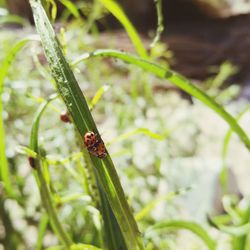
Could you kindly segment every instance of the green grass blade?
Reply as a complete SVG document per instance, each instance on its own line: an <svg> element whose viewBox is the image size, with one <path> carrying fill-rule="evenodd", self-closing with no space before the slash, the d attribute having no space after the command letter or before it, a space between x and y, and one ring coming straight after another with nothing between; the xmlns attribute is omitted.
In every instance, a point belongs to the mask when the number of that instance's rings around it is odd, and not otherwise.
<svg viewBox="0 0 250 250"><path fill-rule="evenodd" d="M3 107L2 100L0 100L0 141L0 180L2 180L7 194L10 196L15 196L13 188L11 182L10 178L10 174L8 166L8 163L6 155L5 144L5 134L3 120L3 115L2 117L3 111Z"/></svg>
<svg viewBox="0 0 250 250"><path fill-rule="evenodd" d="M17 54L27 43L31 41L35 41L39 40L38 36L30 36L21 40L14 45L12 49L8 52L6 56L2 62L0 68L0 94L2 94L4 85L4 80L6 76L11 65L15 59Z"/></svg>
<svg viewBox="0 0 250 250"><path fill-rule="evenodd" d="M155 199L145 206L142 210L137 213L135 217L137 221L139 221L145 218L160 202L165 201L169 201L173 199L175 197L184 194L192 188L189 187L187 188L181 189L176 191L170 192L168 194L158 197L160 198Z"/></svg>
<svg viewBox="0 0 250 250"><path fill-rule="evenodd" d="M86 150L84 150L84 157L86 165L85 164L86 175L88 175L89 192L95 205L99 210L103 219L103 225L102 229L103 239L103 248L108 249L118 249L127 250L126 244L120 228L118 223L111 208L104 190L101 185L98 175Z"/></svg>
<svg viewBox="0 0 250 250"><path fill-rule="evenodd" d="M4 80L8 73L8 71L16 56L19 51L30 41L37 40L38 36L32 36L24 39L16 43L13 48L9 51L4 59L1 63L0 68L0 139L1 137L0 144L0 177L4 184L4 186L8 195L13 196L14 194L13 188L11 184L7 158L6 159L5 146L5 135L3 118L2 113L3 115L3 110L2 95L4 87Z"/></svg>
<svg viewBox="0 0 250 250"><path fill-rule="evenodd" d="M16 15L12 15L8 14L8 15L0 17L0 26L6 24L15 24L23 26L28 26L29 24L27 20L21 17Z"/></svg>
<svg viewBox="0 0 250 250"><path fill-rule="evenodd" d="M222 152L222 165L223 163L222 169L220 173L220 183L223 191L226 193L228 189L228 170L226 160L227 162L227 158L229 147L230 142L233 130L230 128L227 132L224 138ZM237 115L236 120L239 121L244 115L244 114L250 110L250 105L248 105Z"/></svg>
<svg viewBox="0 0 250 250"><path fill-rule="evenodd" d="M115 0L98 0L119 20L119 22L122 24L131 40L137 52L141 57L146 58L148 57L147 53L141 40L135 28L127 17L122 9L119 5Z"/></svg>
<svg viewBox="0 0 250 250"><path fill-rule="evenodd" d="M103 228L104 232L102 233L104 234L105 246L108 249L118 249L127 250L126 244L120 228L119 225L109 204L106 196L104 191L103 191L101 187L98 187L101 203L101 215L102 213L104 227ZM99 183L98 178L97 181Z"/></svg>
<svg viewBox="0 0 250 250"><path fill-rule="evenodd" d="M36 250L42 250L43 242L43 240L46 230L49 220L48 216L49 215L45 214L41 217L39 225L37 241L36 246Z"/></svg>
<svg viewBox="0 0 250 250"><path fill-rule="evenodd" d="M75 18L79 18L80 16L80 14L76 6L71 1L67 0L60 0L60 1L70 12Z"/></svg>
<svg viewBox="0 0 250 250"><path fill-rule="evenodd" d="M163 19L162 4L162 0L154 0L156 8L157 14L157 28L155 37L150 46L152 48L160 41L161 35L164 29Z"/></svg>
<svg viewBox="0 0 250 250"><path fill-rule="evenodd" d="M76 80L74 75L65 58L57 40L55 34L43 8L39 0L30 0L34 18L37 30L40 36L51 71L56 83L57 89L65 103L75 125L82 138L84 137L85 133L89 130L99 134L94 121L90 112L86 101ZM103 189L104 190L111 207L120 227L127 245L128 249L143 249L142 240L136 223L126 199L113 163L109 155L102 159L96 157L91 154L91 159L97 173Z"/></svg>
<svg viewBox="0 0 250 250"><path fill-rule="evenodd" d="M71 244L72 244L71 240L65 231L60 222L57 215L57 211L55 209L54 204L51 193L47 185L45 177L41 168L40 160L36 159L34 161L34 172L41 196L42 201L47 213L48 213L49 220L51 224L54 231L57 235L61 241L68 249ZM51 101L55 99L58 95L53 95L48 99L49 100L42 103L36 113L33 121L32 126L30 141L30 148L38 154L39 154L39 145L38 141L39 129L40 120L42 115Z"/></svg>
<svg viewBox="0 0 250 250"><path fill-rule="evenodd" d="M104 85L100 87L97 91L95 95L92 99L90 105L90 110L93 110L97 104L100 100L104 93L109 90L110 86L108 85Z"/></svg>
<svg viewBox="0 0 250 250"><path fill-rule="evenodd" d="M148 72L152 73L160 78L166 79L175 85L189 94L197 98L207 106L213 110L221 117L226 121L231 128L240 138L245 145L250 151L250 141L247 135L243 129L239 125L234 117L227 112L224 108L205 93L193 84L187 79L181 75L176 72L169 69L164 68L161 66L144 59L135 56L130 54L114 50L97 50L93 52L84 54L72 63L73 66L80 62L80 61L85 60L91 57L99 56L108 57L112 57L120 59L126 62L137 66L147 71Z"/></svg>
<svg viewBox="0 0 250 250"><path fill-rule="evenodd" d="M53 23L54 23L57 16L57 10L58 12L57 8L57 4L56 4L55 0L47 0L47 4L46 8L48 5L48 12L50 12L50 15Z"/></svg>
<svg viewBox="0 0 250 250"><path fill-rule="evenodd" d="M33 121L32 126L30 142L30 149L35 152L39 155L38 145L38 138L39 128L40 120L42 115L46 109L50 102L57 98L59 96L56 94L54 94L50 96L49 99L44 101L39 107L39 108L36 113Z"/></svg>
<svg viewBox="0 0 250 250"><path fill-rule="evenodd" d="M101 249L91 245L83 244L73 244L72 246L71 244L70 250L101 250Z"/></svg>
<svg viewBox="0 0 250 250"><path fill-rule="evenodd" d="M174 230L183 229L188 230L195 234L197 236L205 243L209 250L215 250L216 246L216 244L215 242L208 234L199 224L192 222L185 221L179 220L169 220L171 221L161 222L156 224L148 229L147 233L150 233L150 231L155 230L164 230L162 229Z"/></svg>
<svg viewBox="0 0 250 250"><path fill-rule="evenodd" d="M34 158L38 158L38 160L40 156L34 151L29 148L30 147L23 146L19 146L17 149L17 151L21 154L28 156L30 156Z"/></svg>
<svg viewBox="0 0 250 250"><path fill-rule="evenodd" d="M65 247L61 245L57 245L55 246L49 247L44 250L65 250Z"/></svg>
<svg viewBox="0 0 250 250"><path fill-rule="evenodd" d="M230 140L232 135L232 129L229 129L226 134L224 138L222 153L222 157L224 165L226 165L226 160L228 152ZM237 115L236 120L239 121L250 109L250 105L248 105Z"/></svg>
<svg viewBox="0 0 250 250"><path fill-rule="evenodd" d="M250 223L247 223L243 225L237 226L232 226L234 225L228 226L226 226L215 222L212 218L207 218L209 219L209 223L222 232L235 236L240 237L238 236L243 236L249 234L250 230Z"/></svg>
<svg viewBox="0 0 250 250"><path fill-rule="evenodd" d="M132 136L140 134L143 134L153 139L158 140L163 140L167 137L168 133L167 133L163 135L158 134L153 132L146 128L138 128L136 129L131 131L115 138L109 141L108 144L111 144L116 142L125 140Z"/></svg>

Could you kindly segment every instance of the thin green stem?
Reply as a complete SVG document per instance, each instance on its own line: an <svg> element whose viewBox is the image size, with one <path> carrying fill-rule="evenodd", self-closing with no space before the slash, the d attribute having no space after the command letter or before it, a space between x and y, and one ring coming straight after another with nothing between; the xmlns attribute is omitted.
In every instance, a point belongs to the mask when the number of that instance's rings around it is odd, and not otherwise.
<svg viewBox="0 0 250 250"><path fill-rule="evenodd" d="M69 249L72 244L73 243L65 231L57 215L58 213L55 208L54 203L51 196L51 192L50 192L42 172L40 164L36 166L37 172L37 176L41 184L40 187L41 198L44 206L48 214L53 229L59 238L62 243Z"/></svg>
<svg viewBox="0 0 250 250"><path fill-rule="evenodd" d="M4 187L9 195L13 197L14 193L11 182L10 178L10 174L8 166L8 163L6 155L5 142L5 133L3 121L3 115L2 117L3 111L3 106L2 101L1 99L0 101L0 142L0 178L3 182L4 183ZM1 98L1 96L0 94L0 100Z"/></svg>
<svg viewBox="0 0 250 250"><path fill-rule="evenodd" d="M148 229L147 234L149 234L153 231L158 230L168 229L172 230L181 229L185 229L190 231L200 238L206 245L207 246L209 250L215 250L216 248L216 243L204 229L199 224L192 222L188 221L176 220L170 220L168 221L164 221L156 224Z"/></svg>
<svg viewBox="0 0 250 250"><path fill-rule="evenodd" d="M54 31L39 0L30 0L37 31L39 33L52 74L55 81L57 89L67 107L69 113L82 139L88 130L98 134L99 134L96 125L88 107L87 103L72 71L62 52ZM144 249L143 246L141 237L135 220L128 204L119 179L112 161L107 151L107 155L105 158L101 159L91 155L91 160L98 173L98 177L105 192L108 201L117 221L129 250L138 249Z"/></svg>
<svg viewBox="0 0 250 250"><path fill-rule="evenodd" d="M226 162L229 148L231 137L233 132L234 131L230 128L227 132L224 138L222 152L222 165L223 163L222 169L220 173L220 181L222 188L223 192L226 193L228 192L228 184L229 182L228 177L229 179L227 163ZM237 115L236 120L239 121L244 115L244 114L250 110L250 105L248 105Z"/></svg>
<svg viewBox="0 0 250 250"><path fill-rule="evenodd" d="M9 171L5 148L5 134L3 118L3 109L2 94L4 90L4 81L6 76L7 76L9 69L17 54L26 44L30 41L38 40L38 36L30 36L28 37L23 39L17 42L11 49L7 54L4 59L1 63L0 68L0 178L3 182L4 183L4 187L8 195L13 197L15 195L11 182L10 177L10 173Z"/></svg>
<svg viewBox="0 0 250 250"><path fill-rule="evenodd" d="M178 73L167 68L165 68L152 62L135 56L130 54L114 50L108 49L104 50L97 50L93 52L89 53L85 53L74 61L71 66L73 66L84 60L88 59L88 58L100 56L105 57L112 57L120 59L126 62L137 66L147 71L152 73L160 78L166 79L175 85L189 94L197 98L207 106L213 110L221 117L225 120L232 129L239 137L250 151L250 141L246 133L239 125L233 116L230 114L219 104L212 98L207 95L207 94L197 87L190 81Z"/></svg>
<svg viewBox="0 0 250 250"><path fill-rule="evenodd" d="M123 26L127 33L130 39L134 46L136 51L140 56L144 58L148 58L148 55L146 49L145 49L143 44L138 33L133 25L127 17L126 15L118 3L114 0L99 0L118 20Z"/></svg>
<svg viewBox="0 0 250 250"><path fill-rule="evenodd" d="M162 0L154 0L156 8L157 14L157 28L155 37L150 46L151 48L153 47L160 41L161 35L164 30L163 18L162 5Z"/></svg>
<svg viewBox="0 0 250 250"><path fill-rule="evenodd" d="M46 182L42 169L43 160L45 164L45 159L39 160L34 158L34 167L33 165L34 170L33 172L36 178L37 183L41 196L42 201L47 213L49 217L50 222L54 231L58 236L62 243L69 249L72 242L71 240L65 231L57 215L57 212L55 208L51 193ZM38 137L39 133L39 126L41 117L44 112L51 101L55 99L58 95L53 95L46 101L41 104L35 116L32 126L30 142L30 146L31 150L32 150L38 154L40 154L39 149Z"/></svg>

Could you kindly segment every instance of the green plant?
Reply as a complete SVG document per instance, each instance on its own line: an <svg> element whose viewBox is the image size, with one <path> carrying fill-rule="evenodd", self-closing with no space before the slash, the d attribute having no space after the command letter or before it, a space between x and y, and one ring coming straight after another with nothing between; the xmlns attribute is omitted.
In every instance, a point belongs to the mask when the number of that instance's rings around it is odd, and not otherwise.
<svg viewBox="0 0 250 250"><path fill-rule="evenodd" d="M54 33L40 2L38 1L30 1L34 16L35 23L43 45L44 47L45 53L50 65L52 73L57 85L57 89L59 92L67 107L68 111L74 122L79 133L82 138L87 131L93 131L98 134L98 131L90 112L84 97L68 64L66 61L57 41ZM109 155L103 159L99 159L91 155L90 154L94 170L97 174L97 182L100 182L100 188L103 189L118 223L120 227L127 246L130 249L142 249L143 247L137 226L126 200L120 183L111 159Z"/></svg>
<svg viewBox="0 0 250 250"><path fill-rule="evenodd" d="M236 119L211 97L183 76L162 65L151 55L147 53L136 30L128 19L120 6L114 1L101 0L95 3L98 10L102 3L123 25L136 49L138 56L111 49L95 50L84 45L84 50L94 52L85 52L69 65L64 54L68 46L65 38L62 49L39 0L30 0L33 11L37 29L49 64L58 94L66 106L70 120L75 129L70 138L70 142L61 143L59 149L61 155L58 159L50 153L50 147L40 138L44 131L39 131L40 123L51 123L50 119L45 120L46 112L53 110L53 119L57 111L63 108L63 104L52 95L47 99L38 98L29 93L29 97L36 103L41 103L32 123L29 147L21 147L21 151L29 157L45 211L38 209L41 213L36 248L42 250L44 237L47 231L53 231L60 241L60 245L47 249L100 249L94 246L100 246L105 249L164 249L171 248L171 234L166 237L161 237L165 231L176 231L180 229L188 230L198 237L210 249L216 249L217 243L214 238L210 236L209 228L189 220L173 219L167 214L161 222L153 220L150 213L160 204L166 204L171 208L174 197L187 193L191 188L185 188L162 195L142 206L136 196L136 216L133 215L130 203L125 195L111 157L122 156L132 152L131 141L139 142L142 147L144 143L142 139L148 137L151 143L155 145L162 145L176 130L181 134L185 132L178 130L180 124L174 128L168 125L165 120L159 121L160 127L153 132L145 125L135 128L134 122L137 117L136 109L141 109L141 119L147 116L147 105L155 105L151 86L146 82L143 87L151 91L149 95L144 97L138 90L131 100L121 84L117 92L112 92L117 86L110 84L104 85L106 77L112 75L116 84L116 73L121 74L127 69L136 75L141 74L147 79L148 74L169 81L192 96L198 99L227 122L231 129L225 138L223 158L225 162L229 141L233 130L249 150L250 145L249 138ZM84 134L89 130L99 134L96 123L90 112L103 111L109 104L108 94L114 94L115 105L117 109L119 124L122 128L123 134L119 134L105 143L109 147L116 146L119 141L126 148L100 159L90 154L83 145ZM249 204L246 209L241 209L234 200L224 198L226 202L226 215L209 218L209 224L220 232L228 234L232 242L233 249L248 249L247 237L249 230ZM13 184L14 173L9 171L5 149L5 142L1 140L0 148L1 178L6 192L5 197L15 199L26 208L20 201L25 197L20 183ZM3 85L11 65L19 51L30 41L38 40L36 36L19 41L5 57L0 72L0 93L3 94ZM146 181L147 171L136 167L134 161L130 159L126 161L127 168L123 171L128 176L138 175L138 179L145 178L145 186L139 188L139 192L152 192L154 198L155 186L151 185L151 181ZM83 63L88 70L84 72L90 82L97 82L101 79L102 84L95 83L98 90L90 94L81 90L73 73L78 74L79 68ZM163 173L160 167L162 158L167 157L167 153L160 150L160 154L155 157L152 166L157 183L161 181ZM98 61L97 57L108 57L115 58L130 64L121 69L110 62L107 71L102 60ZM162 31L161 1L155 1L157 5L158 21L158 28L152 46L156 46ZM51 79L37 55L33 55L33 59L39 74L47 81ZM69 1L62 1L68 11L77 19L84 23L80 16L80 9ZM61 190L66 190L77 183L83 192L65 193ZM219 93L217 87L223 83L224 75L218 75L212 87ZM69 205L74 208L68 216L63 216L61 207ZM88 76L91 67L107 73L102 76L92 74ZM52 22L56 17L57 10L54 0L52 4L51 12ZM223 184L226 188L227 180L226 164L221 175ZM52 128L55 138L61 137L66 139L66 134ZM88 31L100 10L86 22ZM4 140L3 117L0 124L0 135ZM77 226L77 220L85 220L83 228ZM64 148L69 148L69 156L65 157L63 152ZM133 197L126 188L125 193L132 200ZM153 147L150 152L153 157L155 152ZM142 234L139 233L137 224L141 227ZM3 102L0 110L3 114ZM118 163L118 169L123 165ZM124 103L125 98L130 101ZM152 114L156 117L157 111ZM58 182L55 178L61 178ZM60 189L60 185L65 187Z"/></svg>

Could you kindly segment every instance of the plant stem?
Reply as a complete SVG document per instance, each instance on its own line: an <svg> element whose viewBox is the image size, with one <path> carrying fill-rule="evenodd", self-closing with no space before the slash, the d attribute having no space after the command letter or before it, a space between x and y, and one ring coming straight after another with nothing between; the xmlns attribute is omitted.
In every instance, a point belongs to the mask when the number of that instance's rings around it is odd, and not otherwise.
<svg viewBox="0 0 250 250"><path fill-rule="evenodd" d="M99 135L97 128L89 109L87 103L72 71L64 56L54 32L54 31L39 0L30 0L37 31L40 35L45 54L50 66L53 78L55 79L57 89L66 105L69 113L82 139L87 131L92 131ZM112 161L107 151L107 155L103 160L92 155L91 158L93 164L98 173L98 177L105 192L107 199L120 227L127 246L129 250L138 249L144 249L141 237L135 220L126 199L119 179Z"/></svg>
<svg viewBox="0 0 250 250"><path fill-rule="evenodd" d="M154 0L156 8L157 14L157 26L156 35L154 39L150 45L151 49L153 47L160 41L161 35L164 29L163 21L162 4L162 0Z"/></svg>
<svg viewBox="0 0 250 250"><path fill-rule="evenodd" d="M52 199L51 194L49 190L46 182L42 172L40 164L38 165L40 166L36 166L37 170L37 176L41 185L40 184L40 189L41 197L43 204L48 214L53 229L58 236L62 243L69 249L73 242L71 240L65 231L61 223L58 218L56 209L55 208Z"/></svg>
<svg viewBox="0 0 250 250"><path fill-rule="evenodd" d="M71 65L73 66L84 60L88 59L88 58L100 56L105 57L111 57L120 59L126 62L137 66L147 71L152 73L160 78L166 79L192 96L196 97L198 99L202 102L207 106L213 110L222 118L226 121L231 128L239 137L246 147L250 150L250 141L248 136L245 131L241 128L235 118L230 114L219 104L215 100L193 84L193 83L183 76L174 71L151 62L142 58L126 53L115 50L109 49L103 49L101 50L97 50L93 52L89 53L85 53L74 61Z"/></svg>
<svg viewBox="0 0 250 250"><path fill-rule="evenodd" d="M50 222L54 231L58 236L62 243L69 249L71 244L73 243L65 231L57 215L57 212L55 208L51 193L46 182L42 169L43 161L46 162L46 158L40 159L34 159L34 164L33 168L34 168L33 172L36 178L37 183L41 196L42 201L47 213L49 217ZM38 137L39 133L39 129L40 119L42 115L49 103L57 97L57 95L52 95L48 100L43 102L40 106L35 116L32 126L30 141L30 148L38 154L40 154L39 149Z"/></svg>

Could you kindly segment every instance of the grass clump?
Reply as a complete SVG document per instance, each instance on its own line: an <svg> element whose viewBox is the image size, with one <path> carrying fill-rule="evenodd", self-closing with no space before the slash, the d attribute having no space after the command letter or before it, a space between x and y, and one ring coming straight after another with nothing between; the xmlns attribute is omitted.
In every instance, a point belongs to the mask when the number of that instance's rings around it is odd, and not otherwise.
<svg viewBox="0 0 250 250"><path fill-rule="evenodd" d="M204 198L202 180L208 180L209 172L220 166L220 144L215 142L223 142L223 136L229 126L247 147L245 148L236 140L247 156L250 143L246 132L226 109L216 102L219 91L218 86L222 84L224 76L218 75L210 86L217 91L215 97L211 97L186 78L170 69L153 55L146 51L136 30L128 19L120 6L114 1L96 1L94 7L99 9L97 14L87 21L89 31L93 26L102 5L122 23L135 48L138 55L111 49L97 49L93 42L101 37L89 36L84 29L75 31L74 23L85 25L79 4L73 5L68 1L62 1L68 12L75 17L57 37L40 2L36 0L30 0L38 33L48 62L47 66L40 46L37 42L30 45L37 54L31 56L29 50L24 47L30 41L37 41L37 37L24 39L6 54L0 74L1 88L5 87L1 94L5 93L2 104L8 114L13 114L15 109L24 109L28 113L14 114L24 122L19 122L23 135L13 143L13 139L8 132L1 148L1 181L4 185L4 196L0 203L6 205L8 198L24 212L22 219L28 221L32 218L36 226L36 243L29 243L23 236L13 242L14 246L45 248L54 245L59 249L175 249L181 236L177 231L181 229L189 230L194 236L190 242L190 248L205 246L209 249L215 249L221 242L216 240L226 234L229 242L236 249L248 249L249 204L242 208L241 202L231 196L223 203L226 213L222 216L209 216L208 221L204 217L208 210L211 215L212 208L207 206L205 211L199 205ZM82 143L86 131L92 131L102 137L106 145L107 157L99 158L89 153ZM20 72L20 77L25 77L24 88L22 98L15 87L17 65L22 65L24 59L15 55L23 48L22 54L27 55L26 68L31 74ZM167 80L200 101L192 105L180 97L179 92L157 91ZM19 151L29 157L32 169L27 168L27 162L23 155L14 153L14 157L4 154L11 142L14 147L18 144L26 145L30 129L30 147L19 147ZM209 124L207 117L212 117L212 123L222 124L218 131L204 129L204 123ZM159 39L162 28L162 20L159 16L157 34L152 46L160 46ZM10 116L1 119L19 135L20 133L14 126ZM6 106L5 100L8 96L20 98L11 107ZM59 122L60 113L67 108L68 123ZM231 132L225 138L223 158L225 162ZM56 17L56 8L54 4L52 9L48 8L46 12L52 11L52 23ZM14 228L8 233L14 237L21 233ZM36 107L39 107L30 127L30 118ZM158 14L161 15L161 1L156 1ZM38 200L32 201L32 197L37 197L39 191L43 207ZM216 239L210 233L211 228L216 229L217 233ZM226 166L221 173L222 177L228 175ZM54 86L58 94L48 98L54 91ZM226 188L226 178L221 178L222 183ZM207 153L212 148L218 153ZM3 209L5 215L13 216ZM84 34L83 39L79 39L80 34ZM31 225L27 221L26 230ZM34 184L39 188L33 191ZM205 189L208 198L211 194ZM0 132L4 135L3 125Z"/></svg>

